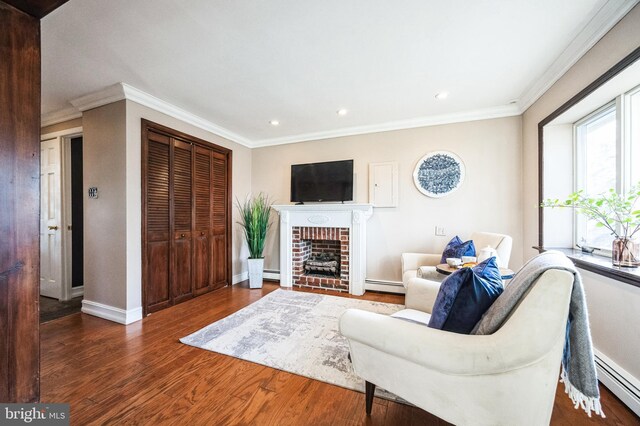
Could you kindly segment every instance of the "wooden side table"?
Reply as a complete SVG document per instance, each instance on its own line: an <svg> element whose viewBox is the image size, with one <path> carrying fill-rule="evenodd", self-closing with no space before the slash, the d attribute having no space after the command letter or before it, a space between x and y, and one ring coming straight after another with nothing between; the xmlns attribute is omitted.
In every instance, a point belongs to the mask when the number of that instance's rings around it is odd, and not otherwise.
<svg viewBox="0 0 640 426"><path fill-rule="evenodd" d="M448 264L444 263L445 264L440 264L436 266L436 271L444 275L449 275L458 270L463 268L450 267ZM513 278L515 272L507 268L503 268L499 268L501 277L503 280L507 280Z"/></svg>

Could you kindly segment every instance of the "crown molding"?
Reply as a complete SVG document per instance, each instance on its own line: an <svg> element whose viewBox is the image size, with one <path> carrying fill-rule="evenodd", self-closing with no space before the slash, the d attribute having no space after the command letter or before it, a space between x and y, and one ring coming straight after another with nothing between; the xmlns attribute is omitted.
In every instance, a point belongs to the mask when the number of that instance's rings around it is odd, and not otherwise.
<svg viewBox="0 0 640 426"><path fill-rule="evenodd" d="M101 90L93 92L78 98L71 100L70 103L79 110L83 112L92 109L125 99L125 95L123 85L122 83L117 83Z"/></svg>
<svg viewBox="0 0 640 426"><path fill-rule="evenodd" d="M74 107L70 107L64 109L48 113L42 115L41 120L41 127L44 127L60 123L74 119L81 118L83 114Z"/></svg>
<svg viewBox="0 0 640 426"><path fill-rule="evenodd" d="M403 120L372 125L345 128L341 129L321 132L302 134L277 138L266 139L254 142L252 146L254 148L317 140L340 137L407 129L481 120L514 116L522 114L516 104L508 105L455 113L430 116L407 120Z"/></svg>
<svg viewBox="0 0 640 426"><path fill-rule="evenodd" d="M72 100L73 107L48 114L43 118L42 126L54 124L83 116L82 112L125 99L142 105L247 147L254 148L348 136L363 134L455 123L513 116L521 114L516 104L481 109L457 113L438 115L371 125L361 126L321 132L309 133L255 141L250 140L167 102L125 83L118 83L104 89Z"/></svg>
<svg viewBox="0 0 640 426"><path fill-rule="evenodd" d="M197 127L250 148L254 146L250 140L227 129L207 120L165 101L151 95L125 83L119 83L123 90L126 99L150 108Z"/></svg>
<svg viewBox="0 0 640 426"><path fill-rule="evenodd" d="M156 97L125 83L120 82L99 91L94 92L78 98L71 100L71 104L81 111L85 111L125 99L147 107L222 137L247 147L252 147L251 141L239 135L172 104Z"/></svg>
<svg viewBox="0 0 640 426"><path fill-rule="evenodd" d="M600 39L624 17L640 0L608 0L594 15L587 24L577 35L546 71L525 90L520 97L518 103L519 110L523 113L536 101L596 44Z"/></svg>

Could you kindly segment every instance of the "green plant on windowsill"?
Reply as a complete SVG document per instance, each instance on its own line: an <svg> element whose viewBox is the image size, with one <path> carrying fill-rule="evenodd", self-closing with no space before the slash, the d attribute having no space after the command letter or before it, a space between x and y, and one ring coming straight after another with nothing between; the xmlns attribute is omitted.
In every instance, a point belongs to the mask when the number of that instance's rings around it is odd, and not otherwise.
<svg viewBox="0 0 640 426"><path fill-rule="evenodd" d="M640 265L640 244L634 240L634 236L640 231L640 210L635 206L640 196L640 182L630 188L626 194L619 194L612 188L607 192L594 196L586 195L583 190L572 193L565 200L553 199L546 199L540 207L548 207L573 208L588 219L596 222L596 226L608 229L615 238L612 247L612 259L614 266L636 267Z"/></svg>

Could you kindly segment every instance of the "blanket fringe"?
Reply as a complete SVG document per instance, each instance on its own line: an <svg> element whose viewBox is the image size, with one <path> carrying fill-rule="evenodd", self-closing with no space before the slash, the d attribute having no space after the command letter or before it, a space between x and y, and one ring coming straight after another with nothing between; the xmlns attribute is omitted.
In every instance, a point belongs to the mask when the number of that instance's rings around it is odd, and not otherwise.
<svg viewBox="0 0 640 426"><path fill-rule="evenodd" d="M574 404L574 408L581 407L590 418L592 411L604 418L606 417L602 409L599 397L589 397L580 392L570 381L567 373L563 365L560 380L565 386L565 391Z"/></svg>

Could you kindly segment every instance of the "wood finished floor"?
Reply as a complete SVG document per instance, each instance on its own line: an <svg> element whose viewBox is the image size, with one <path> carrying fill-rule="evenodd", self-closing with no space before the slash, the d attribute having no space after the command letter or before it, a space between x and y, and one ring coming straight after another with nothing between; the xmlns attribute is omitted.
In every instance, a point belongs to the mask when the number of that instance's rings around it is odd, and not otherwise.
<svg viewBox="0 0 640 426"><path fill-rule="evenodd" d="M76 314L41 325L41 398L43 402L66 402L71 404L71 421L73 425L101 424L264 425L442 425L448 424L420 409L376 398L370 419L364 413L364 394L237 359L181 344L178 339L236 311L278 288L276 284L266 283L262 290L249 290L245 284L219 290L149 316L142 321L124 326L84 314ZM561 388L557 389L552 425L640 425L640 420L605 388L601 386L603 406L607 419L589 418L573 408ZM364 299L403 304L403 296L368 292Z"/></svg>

